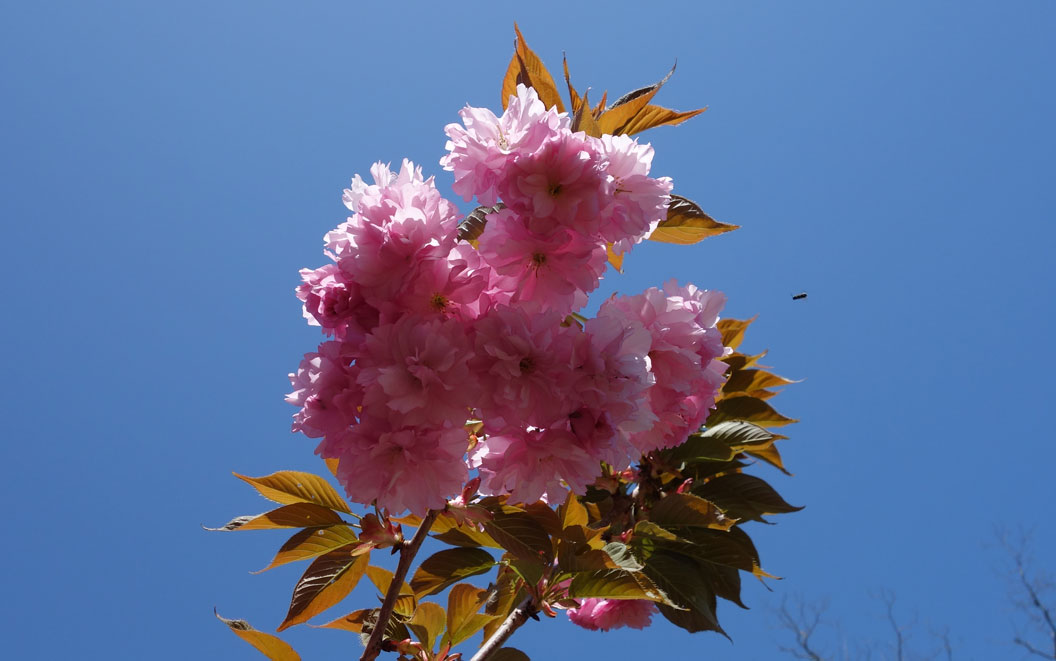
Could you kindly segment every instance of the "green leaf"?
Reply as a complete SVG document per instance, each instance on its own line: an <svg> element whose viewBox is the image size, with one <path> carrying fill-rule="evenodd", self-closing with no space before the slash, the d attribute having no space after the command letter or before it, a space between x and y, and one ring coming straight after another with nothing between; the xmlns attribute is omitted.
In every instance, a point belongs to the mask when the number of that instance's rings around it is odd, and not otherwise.
<svg viewBox="0 0 1056 661"><path fill-rule="evenodd" d="M645 573L681 607L689 611L675 611L663 605L660 606L661 612L673 623L691 632L711 630L725 634L718 622L716 611L716 595L704 577L698 562L686 556L661 550L652 554L646 564Z"/></svg>
<svg viewBox="0 0 1056 661"><path fill-rule="evenodd" d="M399 595L394 602L393 613L402 617L404 620L411 617L415 611L418 605L416 598L412 595Z"/></svg>
<svg viewBox="0 0 1056 661"><path fill-rule="evenodd" d="M734 372L723 386L722 390L726 393L747 392L752 392L768 388L782 387L796 382L760 369L743 369Z"/></svg>
<svg viewBox="0 0 1056 661"><path fill-rule="evenodd" d="M695 633L707 631L718 631L729 638L717 623L716 619L713 614L702 612L695 609L677 609L663 605L658 605L659 611L668 621L690 633Z"/></svg>
<svg viewBox="0 0 1056 661"><path fill-rule="evenodd" d="M447 631L443 644L457 645L471 637L496 617L478 612L489 595L488 591L465 583L461 583L452 587L448 595L447 622Z"/></svg>
<svg viewBox="0 0 1056 661"><path fill-rule="evenodd" d="M381 595L385 595L388 591L394 576L393 572L374 566L368 566L365 574ZM401 595L414 595L413 589L404 581L399 593Z"/></svg>
<svg viewBox="0 0 1056 661"><path fill-rule="evenodd" d="M412 617L406 625L429 652L434 650L436 641L440 638L444 631L446 620L445 610L440 605L430 602L424 602L419 604Z"/></svg>
<svg viewBox="0 0 1056 661"><path fill-rule="evenodd" d="M562 539L558 543L558 551L557 558L559 570L566 572L576 572L620 568L618 564L604 551L592 548L587 545Z"/></svg>
<svg viewBox="0 0 1056 661"><path fill-rule="evenodd" d="M727 529L733 524L714 504L705 499L689 493L671 493L654 504L649 512L649 520L661 527L677 534L683 531L701 529Z"/></svg>
<svg viewBox="0 0 1056 661"><path fill-rule="evenodd" d="M272 661L300 661L300 656L291 646L274 635L256 630L244 620L236 620L225 618L214 610L214 615L222 622L228 626L231 631L251 645Z"/></svg>
<svg viewBox="0 0 1056 661"><path fill-rule="evenodd" d="M536 585L542 580L546 567L541 559L529 557L513 557L507 559L508 564L521 578L526 585Z"/></svg>
<svg viewBox="0 0 1056 661"><path fill-rule="evenodd" d="M503 547L486 533L478 531L468 524L460 528L452 528L442 533L432 535L436 539L442 541L451 546L468 547L480 547L482 546L491 548L502 549Z"/></svg>
<svg viewBox="0 0 1056 661"><path fill-rule="evenodd" d="M736 450L753 449L759 447L766 447L775 440L775 435L765 429L746 421L725 421L708 428L699 435L704 437L717 439Z"/></svg>
<svg viewBox="0 0 1056 661"><path fill-rule="evenodd" d="M561 525L562 529L572 526L586 526L589 522L586 508L579 501L576 495L570 491L565 501L558 509L558 515L561 521Z"/></svg>
<svg viewBox="0 0 1056 661"><path fill-rule="evenodd" d="M646 559L647 565L652 554L660 550L687 556L701 562L728 567L754 573L759 565L758 556L752 543L745 533L736 527L726 531L697 528L683 528L676 534L653 523L642 521L635 528L635 546L641 550L639 554Z"/></svg>
<svg viewBox="0 0 1056 661"><path fill-rule="evenodd" d="M548 563L553 560L553 549L551 540L545 529L527 512L508 506L503 506L499 511L495 512L492 520L484 523L485 530L501 547L517 557L543 560Z"/></svg>
<svg viewBox="0 0 1056 661"><path fill-rule="evenodd" d="M541 502L537 502L525 506L525 510L544 530L549 535L553 537L558 537L561 535L563 528L562 522L557 512L545 503Z"/></svg>
<svg viewBox="0 0 1056 661"><path fill-rule="evenodd" d="M721 441L713 437L707 437L700 434L694 434L689 436L685 442L669 451L668 456L676 467L679 463L692 464L703 462L729 462L736 456L737 451Z"/></svg>
<svg viewBox="0 0 1056 661"><path fill-rule="evenodd" d="M742 473L735 473L722 476L692 487L693 493L717 505L729 516L741 520L749 520L764 521L763 515L795 512L804 508L790 505L767 483L760 478Z"/></svg>
<svg viewBox="0 0 1056 661"><path fill-rule="evenodd" d="M411 588L418 598L437 593L467 577L485 573L495 565L495 560L489 553L479 548L463 547L442 550L434 554L421 563L410 582Z"/></svg>
<svg viewBox="0 0 1056 661"><path fill-rule="evenodd" d="M618 567L631 571L640 571L643 567L635 558L626 544L619 542L610 542L604 546L604 551Z"/></svg>
<svg viewBox="0 0 1056 661"><path fill-rule="evenodd" d="M280 471L267 476L254 478L234 473L235 476L250 484L264 497L282 504L311 503L327 508L347 513L351 511L347 503L325 479L315 474L297 471Z"/></svg>
<svg viewBox="0 0 1056 661"><path fill-rule="evenodd" d="M667 216L647 238L654 241L684 245L691 245L710 237L737 229L739 226L718 222L705 213L695 202L678 195L672 195Z"/></svg>
<svg viewBox="0 0 1056 661"><path fill-rule="evenodd" d="M341 601L358 583L369 563L369 554L352 555L359 543L337 549L317 558L306 570L295 586L288 613L277 631L281 631L291 626L304 622Z"/></svg>
<svg viewBox="0 0 1056 661"><path fill-rule="evenodd" d="M740 598L741 582L740 571L734 568L717 564L701 563L701 568L704 576L715 592L716 596L727 600L745 609L748 608Z"/></svg>
<svg viewBox="0 0 1056 661"><path fill-rule="evenodd" d="M352 612L321 625L309 625L315 628L324 628L349 631L362 634L365 623L376 621L376 616L379 609L375 608L369 608L367 609L360 609Z"/></svg>
<svg viewBox="0 0 1056 661"><path fill-rule="evenodd" d="M357 610L322 625L308 625L317 628L324 628L354 632L360 634L364 645L376 623L380 608ZM395 615L389 619L384 638L386 640L401 641L410 638L410 633L403 621L403 616Z"/></svg>
<svg viewBox="0 0 1056 661"><path fill-rule="evenodd" d="M269 512L257 515L240 516L217 528L204 528L211 531L256 530L286 528L330 526L344 523L340 516L330 509L312 503L297 503L277 508Z"/></svg>
<svg viewBox="0 0 1056 661"><path fill-rule="evenodd" d="M670 451L670 456L673 461L691 463L702 461L730 461L740 452L750 449L761 450L773 443L777 436L763 428L745 421L725 421L708 428L703 432L689 436L686 442Z"/></svg>
<svg viewBox="0 0 1056 661"><path fill-rule="evenodd" d="M575 573L569 586L569 597L576 598L635 599L642 599L670 605L674 605L663 591L656 586L645 574L616 569L610 569Z"/></svg>
<svg viewBox="0 0 1056 661"><path fill-rule="evenodd" d="M791 473L785 469L782 458L776 446L772 445L764 449L747 451L749 455L763 460L777 468L787 475L791 475Z"/></svg>
<svg viewBox="0 0 1056 661"><path fill-rule="evenodd" d="M759 354L753 355L748 355L736 352L721 359L720 360L730 366L726 373L730 373L756 365L757 365L759 360L766 356L767 352L765 350Z"/></svg>
<svg viewBox="0 0 1056 661"><path fill-rule="evenodd" d="M307 528L296 533L283 545L269 565L255 573L259 573L287 563L314 558L340 547L356 543L358 540L353 529L345 525L337 525L323 528Z"/></svg>
<svg viewBox="0 0 1056 661"><path fill-rule="evenodd" d="M476 529L474 525L467 522L461 523L449 513L445 512L438 516L430 530L433 537L453 546L473 546L477 547L484 546L499 549L503 548L486 533ZM414 526L420 525L421 520L417 517L409 516L393 520L402 523L413 521ZM483 508L479 508L485 512L490 511Z"/></svg>
<svg viewBox="0 0 1056 661"><path fill-rule="evenodd" d="M764 427L781 426L798 422L779 413L765 401L747 395L740 395L731 397L724 397L718 401L716 407L709 416L706 423L710 427L716 425L721 422L733 420L748 421Z"/></svg>

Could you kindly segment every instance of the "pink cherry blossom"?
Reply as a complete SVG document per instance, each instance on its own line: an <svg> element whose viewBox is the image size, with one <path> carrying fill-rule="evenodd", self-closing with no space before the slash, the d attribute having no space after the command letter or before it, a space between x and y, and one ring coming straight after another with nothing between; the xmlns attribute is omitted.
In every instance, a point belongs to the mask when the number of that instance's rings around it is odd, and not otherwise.
<svg viewBox="0 0 1056 661"><path fill-rule="evenodd" d="M374 184L367 184L357 173L353 178L349 188L343 191L342 199L345 206L354 212L359 211L361 206L360 200L365 197L375 201L383 189L410 184L422 184L427 183L420 166L416 166L408 160L404 159L399 173L393 172L388 165L378 162L371 166L370 171L374 180Z"/></svg>
<svg viewBox="0 0 1056 661"><path fill-rule="evenodd" d="M557 312L530 314L519 308L498 305L475 323L475 356L472 363L475 378L480 380L483 397L479 404L486 424L498 420L512 420L523 426L547 427L566 417L575 407L572 372L577 337L582 333L577 329L561 326L562 317Z"/></svg>
<svg viewBox="0 0 1056 661"><path fill-rule="evenodd" d="M606 411L612 421L623 431L638 431L648 428L653 419L645 403L645 394L655 382L648 357L653 337L639 320L610 307L601 310L597 316L585 323L581 344L576 389L585 404L595 409Z"/></svg>
<svg viewBox="0 0 1056 661"><path fill-rule="evenodd" d="M726 297L719 292L701 290L692 285L681 287L673 280L665 284L663 291L654 288L634 297L616 297L605 302L598 316L623 314L639 319L649 332L652 340L648 353L655 382L648 392L650 407L658 420L650 429L632 435L631 442L643 452L679 444L703 423L714 404L715 397L724 380L723 374L725 367L718 359L728 352L722 344L721 333L715 326Z"/></svg>
<svg viewBox="0 0 1056 661"><path fill-rule="evenodd" d="M467 433L462 426L408 426L402 423L402 416L379 417L369 416L363 422L340 434L327 436L316 451L325 458L339 458L337 478L353 501L361 503L373 502L395 514L409 509L414 514L423 515L430 509L442 509L448 499L459 493L469 474L463 459L468 443Z"/></svg>
<svg viewBox="0 0 1056 661"><path fill-rule="evenodd" d="M423 180L420 171L405 160L398 176L379 164L372 168L377 184L367 186L357 179L345 194L345 204L357 211L353 216L325 236L326 252L361 289L366 300L378 307L390 299L412 275L414 267L423 260L445 258L453 247L460 214L455 206L438 193L432 179Z"/></svg>
<svg viewBox="0 0 1056 661"><path fill-rule="evenodd" d="M603 163L591 140L581 133L564 132L545 142L535 152L518 155L506 169L499 183L500 196L507 207L530 219L528 224L534 231L545 233L558 226L568 227L584 235L594 236L600 223L600 210L609 193L609 180L602 168Z"/></svg>
<svg viewBox="0 0 1056 661"><path fill-rule="evenodd" d="M490 269L484 264L476 250L467 244L462 243L452 246L446 256L433 259L424 259L413 266L401 288L392 298L381 305L383 321L387 323L394 321L408 311L424 316L455 317L467 322L479 316L482 296L490 281Z"/></svg>
<svg viewBox="0 0 1056 661"><path fill-rule="evenodd" d="M567 490L562 481L579 494L585 493L586 486L593 483L601 469L598 460L579 447L570 432L559 429L521 429L511 428L501 433L490 435L476 447L471 456L470 467L478 469L482 479L481 492L488 494L509 493L511 502L535 502L541 498L548 502L561 502L566 496Z"/></svg>
<svg viewBox="0 0 1056 661"><path fill-rule="evenodd" d="M621 255L646 236L666 217L672 186L670 178L652 178L648 176L653 156L653 148L647 144L643 145L626 135L606 135L594 140L599 156L604 162L604 171L612 180L612 193L601 212L603 220L599 231L605 240L614 244L613 251Z"/></svg>
<svg viewBox="0 0 1056 661"><path fill-rule="evenodd" d="M302 408L294 416L293 430L314 438L343 431L355 423L357 409L362 399L362 391L356 381L358 368L351 364L352 359L345 344L337 341L321 343L317 353L306 353L296 374L290 373L289 378L294 389L286 398L286 402Z"/></svg>
<svg viewBox="0 0 1056 661"><path fill-rule="evenodd" d="M511 292L511 302L520 304L530 311L554 310L564 314L578 309L586 304L587 294L597 288L604 271L607 257L604 245L593 242L566 228L558 228L547 235L537 233L528 228L528 220L508 208L488 215L488 223L479 241L479 249L482 257L492 268L496 275L506 278L505 288Z"/></svg>
<svg viewBox="0 0 1056 661"><path fill-rule="evenodd" d="M620 600L587 598L578 600L580 607L567 610L569 620L585 629L606 631L624 626L642 630L651 624L651 616L658 611L653 601L644 600Z"/></svg>
<svg viewBox="0 0 1056 661"><path fill-rule="evenodd" d="M337 265L332 263L315 270L302 269L300 273L304 283L297 288L297 297L304 302L303 313L309 324L321 326L326 334L335 336L339 340L359 341L379 323L379 312L362 298L359 286L344 274Z"/></svg>
<svg viewBox="0 0 1056 661"><path fill-rule="evenodd" d="M406 424L463 424L476 397L477 385L471 374L468 364L471 357L470 345L463 325L456 320L424 319L410 313L394 323L378 327L364 341L357 362L360 370L357 381L364 389L364 408L377 414L388 409L400 415Z"/></svg>
<svg viewBox="0 0 1056 661"><path fill-rule="evenodd" d="M533 152L547 139L558 132L567 131L570 123L567 115L545 107L534 89L518 84L515 96L511 96L506 110L500 118L486 108L466 107L460 112L464 125L451 124L444 128L449 138L446 147L449 153L439 161L445 170L453 171L455 180L453 190L467 201L476 196L482 205L493 206L498 199L497 185L513 155Z"/></svg>

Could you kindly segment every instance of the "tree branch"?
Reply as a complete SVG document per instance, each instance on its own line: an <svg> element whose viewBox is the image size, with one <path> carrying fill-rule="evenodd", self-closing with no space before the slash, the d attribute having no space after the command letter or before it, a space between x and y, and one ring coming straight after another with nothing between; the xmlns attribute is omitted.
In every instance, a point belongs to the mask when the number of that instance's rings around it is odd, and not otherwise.
<svg viewBox="0 0 1056 661"><path fill-rule="evenodd" d="M779 646L780 650L805 661L825 661L824 657L816 650L811 647L810 639L814 634L819 625L826 606L816 604L809 606L801 602L798 605L798 613L793 613L786 598L782 603L781 607L777 614L782 625L795 637L796 647L792 648Z"/></svg>
<svg viewBox="0 0 1056 661"><path fill-rule="evenodd" d="M1028 652L1046 659L1051 659L1056 658L1056 656L1052 656L1034 647L1027 641L1019 637L1013 639L1014 644L1020 645L1022 647Z"/></svg>
<svg viewBox="0 0 1056 661"><path fill-rule="evenodd" d="M1037 610L1048 629L1048 634L1051 640L1053 647L1052 655L1046 655L1045 658L1056 659L1056 622L1051 611L1043 602L1036 587L1032 581L1028 579L1024 566L1019 557L1016 557L1017 567L1021 581L1023 587L1029 596L1031 605ZM1027 646L1032 652L1034 649Z"/></svg>
<svg viewBox="0 0 1056 661"><path fill-rule="evenodd" d="M895 597L891 592L884 590L881 596L886 608L886 613L888 621L895 635L896 646L895 644L897 661L903 661L904 657L904 649L905 641L902 627L898 623L894 615L894 609Z"/></svg>
<svg viewBox="0 0 1056 661"><path fill-rule="evenodd" d="M412 540L400 547L400 557L397 568L387 591L375 624L360 661L373 661L380 653L385 631L412 561L427 536L429 531L441 511L431 509L419 526Z"/></svg>
<svg viewBox="0 0 1056 661"><path fill-rule="evenodd" d="M998 539L1010 556L1013 564L1011 572L1026 598L1025 600L1017 599L1013 604L1027 616L1028 622L1032 622L1040 633L1049 639L1050 651L1045 651L1031 643L1019 631L1012 642L1030 653L1043 658L1056 660L1056 615L1052 606L1046 603L1044 593L1052 588L1052 584L1044 572L1032 571L1030 558L1028 557L1029 541L1029 533L1020 531L1017 540L1010 541L1008 532L998 529Z"/></svg>
<svg viewBox="0 0 1056 661"><path fill-rule="evenodd" d="M488 639L471 659L470 661L485 661L507 641L517 629L527 621L536 610L533 597L529 596L524 599L509 615L496 632Z"/></svg>

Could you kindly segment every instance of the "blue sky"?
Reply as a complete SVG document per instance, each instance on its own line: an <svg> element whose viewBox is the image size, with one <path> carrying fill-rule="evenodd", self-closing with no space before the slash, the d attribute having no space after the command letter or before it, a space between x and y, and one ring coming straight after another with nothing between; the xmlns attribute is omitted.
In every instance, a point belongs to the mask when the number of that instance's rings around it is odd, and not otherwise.
<svg viewBox="0 0 1056 661"><path fill-rule="evenodd" d="M526 626L512 642L537 659L579 658L600 646L627 656L673 650L687 658L774 659L773 608L785 594L829 599L849 636L885 637L873 591L891 589L906 620L918 614L921 647L929 625L950 627L959 658L1006 658L1012 619L992 542L994 524L1033 527L1040 557L1056 551L1050 392L1056 361L1052 271L1056 94L1056 4L1037 2L659 2L588 8L571 3L358 6L334 2L5 3L0 10L1 268L11 294L0 332L8 377L0 387L7 425L0 495L8 505L7 548L1 568L5 649L12 658L261 658L212 618L212 608L270 630L281 621L299 565L252 577L284 539L281 533L207 534L197 527L266 508L230 471L259 476L281 468L322 471L310 441L290 434L286 374L317 341L292 296L299 268L322 264L321 236L345 217L339 191L373 162L413 158L449 186L438 166L446 125L464 104L496 106L517 19L531 46L556 70L565 51L577 86L618 94L658 79L678 58L678 71L657 100L668 107L710 109L685 125L646 133L658 152L653 169L716 217L743 229L690 248L645 244L594 296L637 292L673 277L729 294L728 316L759 315L744 348L763 350L779 374L804 380L777 399L780 411L800 419L782 448L794 478L766 474L788 500L807 509L752 531L768 570L784 577L770 592L746 581L747 613L727 604L719 614L733 639L685 634L662 621L645 632L587 633L561 621ZM352 658L356 644L348 634L302 628L287 636L307 659Z"/></svg>

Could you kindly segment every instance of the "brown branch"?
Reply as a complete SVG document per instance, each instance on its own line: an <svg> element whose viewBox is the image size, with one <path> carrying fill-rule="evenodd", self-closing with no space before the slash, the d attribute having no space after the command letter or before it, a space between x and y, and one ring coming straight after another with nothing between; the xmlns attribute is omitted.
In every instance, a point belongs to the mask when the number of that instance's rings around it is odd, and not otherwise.
<svg viewBox="0 0 1056 661"><path fill-rule="evenodd" d="M905 638L903 633L903 629L898 623L894 615L895 596L890 592L884 589L881 598L885 605L887 618L895 635L896 645L895 645L897 661L903 661L904 655Z"/></svg>
<svg viewBox="0 0 1056 661"><path fill-rule="evenodd" d="M798 613L793 613L786 597L777 613L782 625L795 636L796 648L779 646L780 651L791 654L795 658L807 661L825 661L825 657L812 647L810 641L821 622L826 606L812 605L808 606L801 601L798 605Z"/></svg>
<svg viewBox="0 0 1056 661"><path fill-rule="evenodd" d="M496 632L488 639L471 659L470 661L485 661L505 643L519 627L525 623L536 611L533 597L529 596L524 599L508 616Z"/></svg>
<svg viewBox="0 0 1056 661"><path fill-rule="evenodd" d="M1045 659L1056 659L1056 657L1048 654L1034 647L1027 641L1019 637L1015 637L1013 640L1014 644L1020 645L1022 647L1028 652Z"/></svg>
<svg viewBox="0 0 1056 661"><path fill-rule="evenodd" d="M441 511L431 509L419 526L411 541L401 546L399 562L380 609L377 620L371 633L360 661L373 661L380 653L385 631L412 561L427 536L429 531Z"/></svg>
<svg viewBox="0 0 1056 661"><path fill-rule="evenodd" d="M1019 556L1016 560L1019 576L1023 587L1029 596L1031 605L1039 612L1048 629L1048 634L1051 640L1053 647L1052 655L1044 655L1045 658L1056 659L1056 622L1051 611L1043 602L1033 582L1027 578L1026 572ZM1017 639L1017 642L1026 647L1033 652L1033 648Z"/></svg>
<svg viewBox="0 0 1056 661"><path fill-rule="evenodd" d="M1056 660L1056 615L1052 606L1046 603L1042 593L1051 587L1044 572L1031 571L1031 562L1028 556L1029 534L1021 530L1016 541L1010 541L1008 532L998 529L999 541L1011 557L1013 564L1013 574L1026 596L1026 600L1016 600L1015 605L1026 614L1028 621L1033 621L1038 630L1049 639L1052 651L1045 651L1035 646L1017 631L1012 643L1019 646L1031 654L1047 659Z"/></svg>

